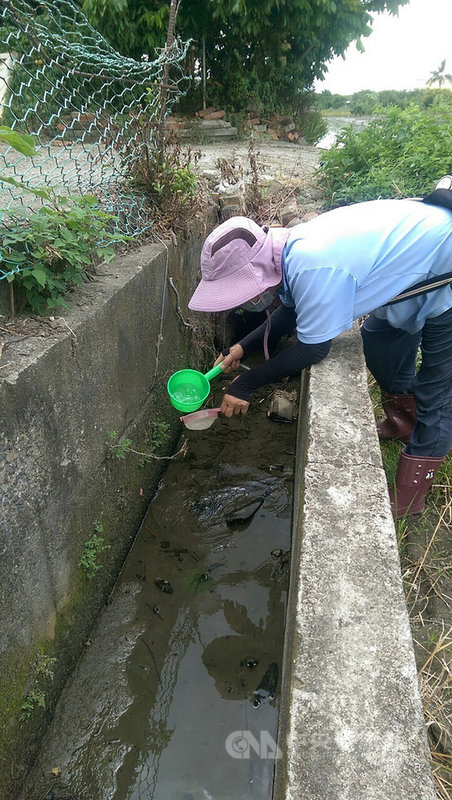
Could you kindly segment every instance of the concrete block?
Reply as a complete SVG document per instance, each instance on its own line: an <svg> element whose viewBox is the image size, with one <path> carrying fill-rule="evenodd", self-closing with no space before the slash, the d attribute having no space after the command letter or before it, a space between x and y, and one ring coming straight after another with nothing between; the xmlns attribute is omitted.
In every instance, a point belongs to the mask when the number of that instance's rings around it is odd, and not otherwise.
<svg viewBox="0 0 452 800"><path fill-rule="evenodd" d="M244 207L244 195L240 193L236 192L229 194L225 193L220 196L220 206L231 205L239 207Z"/></svg>
<svg viewBox="0 0 452 800"><path fill-rule="evenodd" d="M238 133L238 129L233 126L229 126L231 127L220 129L215 129L210 131L208 135L211 139L216 140L214 139L223 140L232 139L236 138Z"/></svg>
<svg viewBox="0 0 452 800"><path fill-rule="evenodd" d="M202 109L197 111L196 114L197 117L203 118L207 115L215 111L215 107L207 107L206 109Z"/></svg>
<svg viewBox="0 0 452 800"><path fill-rule="evenodd" d="M231 204L222 205L220 201L221 211L221 215L222 221L226 221L226 220L236 216L240 216L243 212L243 205L229 205Z"/></svg>
<svg viewBox="0 0 452 800"><path fill-rule="evenodd" d="M297 205L295 201L286 204L281 210L280 215L280 220L283 227L286 227L294 218L298 218L298 209Z"/></svg>
<svg viewBox="0 0 452 800"><path fill-rule="evenodd" d="M207 118L205 118L200 121L199 126L200 130L206 130L210 131L210 130L218 128L218 129L231 127L231 123L221 119L214 118L210 116Z"/></svg>
<svg viewBox="0 0 452 800"><path fill-rule="evenodd" d="M217 111L212 111L204 114L203 117L204 120L218 120L224 118L226 112L223 110L219 110Z"/></svg>

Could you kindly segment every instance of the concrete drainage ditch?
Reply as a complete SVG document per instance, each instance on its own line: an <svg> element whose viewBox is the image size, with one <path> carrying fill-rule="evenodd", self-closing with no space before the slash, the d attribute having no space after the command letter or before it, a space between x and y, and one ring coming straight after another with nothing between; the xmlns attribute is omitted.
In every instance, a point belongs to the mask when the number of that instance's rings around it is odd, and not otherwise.
<svg viewBox="0 0 452 800"><path fill-rule="evenodd" d="M3 795L10 800L22 785L24 800L152 798L156 800L242 797L296 800L434 800L425 733L395 539L357 330L340 336L327 360L302 378L294 476L292 543L288 494L294 439L290 425L275 429L258 406L249 419L216 422L212 430L220 445L184 462L187 475L174 477L169 502L162 484L142 530L143 551L136 542L94 636L89 633L151 497L151 473L106 458L106 430L143 437L166 407L164 393L148 404L155 364L155 327L148 336L149 317L159 322L164 297L168 351L160 353L162 374L187 363L189 340L167 287L168 261L161 247L134 254L120 277L91 291L92 308L64 319L71 332L33 346L20 370L3 370L4 428L3 620L2 673L5 726L1 748ZM58 704L56 715L27 784L23 780L28 758L42 741L46 713L38 709L36 720L15 727L37 652L56 653L55 683L46 687L48 714L82 651L86 651ZM77 573L80 551L94 520L101 520L110 549L104 553L103 572L88 585ZM200 238L172 260L170 271L184 305L195 277ZM255 482L234 522L217 490L219 480L227 491ZM224 515L207 535L203 519L220 506ZM197 500L190 506L192 481L198 484ZM288 597L286 601L289 548L291 552ZM93 341L103 341L101 353L93 349ZM244 593L248 583L254 584L248 601ZM176 445L174 435L168 439L167 452ZM254 447L257 463L247 463Z"/></svg>
<svg viewBox="0 0 452 800"><path fill-rule="evenodd" d="M272 422L266 415L268 389L261 392L248 418L220 419L208 430L183 432L188 446L184 457L169 463L106 609L91 636L90 643L58 705L56 715L37 762L20 796L24 800L71 800L146 798L181 800L271 798L275 759L289 565L296 425Z"/></svg>

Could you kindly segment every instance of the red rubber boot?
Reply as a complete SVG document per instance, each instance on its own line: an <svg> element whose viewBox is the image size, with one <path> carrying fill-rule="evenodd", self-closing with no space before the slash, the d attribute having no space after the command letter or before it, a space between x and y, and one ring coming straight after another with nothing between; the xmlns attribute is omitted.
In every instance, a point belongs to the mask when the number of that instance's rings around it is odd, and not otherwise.
<svg viewBox="0 0 452 800"><path fill-rule="evenodd" d="M406 443L409 443L412 431L416 422L416 403L413 394L392 394L381 391L383 409L388 417L377 424L377 430L380 440L398 439Z"/></svg>
<svg viewBox="0 0 452 800"><path fill-rule="evenodd" d="M394 519L399 519L403 516L421 513L425 506L425 497L432 484L435 473L446 457L421 457L406 454L402 452L395 477L395 488L390 489L390 495L391 509Z"/></svg>

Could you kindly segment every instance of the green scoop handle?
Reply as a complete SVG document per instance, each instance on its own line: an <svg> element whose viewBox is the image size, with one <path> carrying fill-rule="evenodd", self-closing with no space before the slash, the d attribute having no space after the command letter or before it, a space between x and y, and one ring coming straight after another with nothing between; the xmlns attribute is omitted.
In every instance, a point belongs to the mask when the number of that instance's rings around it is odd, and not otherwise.
<svg viewBox="0 0 452 800"><path fill-rule="evenodd" d="M223 362L221 362L203 375L209 381L218 375L223 371L221 367L221 366Z"/></svg>

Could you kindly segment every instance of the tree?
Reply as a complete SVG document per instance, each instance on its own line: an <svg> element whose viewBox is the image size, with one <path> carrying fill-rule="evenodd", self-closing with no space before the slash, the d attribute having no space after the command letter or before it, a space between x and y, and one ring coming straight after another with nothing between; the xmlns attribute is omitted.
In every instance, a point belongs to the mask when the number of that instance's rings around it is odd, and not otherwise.
<svg viewBox="0 0 452 800"><path fill-rule="evenodd" d="M446 81L452 84L452 75L448 73L445 73L446 60L443 59L437 70L432 71L430 79L429 78L426 85L431 86L435 83L438 83L440 90Z"/></svg>
<svg viewBox="0 0 452 800"><path fill-rule="evenodd" d="M311 87L314 79L322 76L326 70L328 61L336 55L342 55L353 40L362 48L361 38L371 34L372 12L388 11L393 14L409 0L260 0L259 4L251 0L182 0L177 17L177 33L185 39L192 38L191 65L201 64L205 51L209 102L215 102L237 110L243 109L250 101L269 111L295 106L303 91ZM92 23L124 54L135 57L165 43L166 25L170 8L169 0L79 0Z"/></svg>

